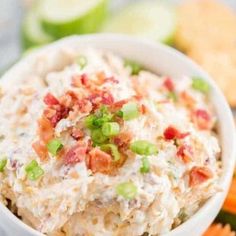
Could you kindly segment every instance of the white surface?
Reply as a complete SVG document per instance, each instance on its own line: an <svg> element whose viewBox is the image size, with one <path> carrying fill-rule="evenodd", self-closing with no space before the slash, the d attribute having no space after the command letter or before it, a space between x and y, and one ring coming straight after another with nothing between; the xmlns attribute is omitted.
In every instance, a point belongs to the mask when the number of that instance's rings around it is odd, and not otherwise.
<svg viewBox="0 0 236 236"><path fill-rule="evenodd" d="M217 193L215 196L208 200L206 204L189 220L178 227L166 236L186 236L191 234L191 236L199 236L208 227L215 217L220 209L227 193L230 183L234 168L236 152L235 147L236 139L234 129L233 117L225 99L220 91L213 81L195 64L186 57L175 50L157 43L153 43L149 41L135 39L127 36L109 35L98 35L94 36L71 37L57 42L40 50L46 52L64 47L66 45L71 47L76 50L89 46L97 47L111 50L123 56L137 61L154 72L177 77L198 75L206 79L212 88L210 96L215 107L219 123L219 132L221 140L223 165L223 172L220 181L220 185L222 192ZM41 234L32 229L19 220L6 208L0 203L0 223L1 227L7 230L9 236L40 236ZM2 79L7 80L16 75L23 76L35 59L38 52L34 52L11 69Z"/></svg>

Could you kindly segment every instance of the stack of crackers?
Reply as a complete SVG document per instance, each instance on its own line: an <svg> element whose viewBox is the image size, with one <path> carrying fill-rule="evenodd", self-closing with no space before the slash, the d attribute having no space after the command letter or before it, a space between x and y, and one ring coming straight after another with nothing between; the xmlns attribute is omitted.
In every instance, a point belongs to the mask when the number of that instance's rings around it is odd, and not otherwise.
<svg viewBox="0 0 236 236"><path fill-rule="evenodd" d="M180 6L178 10L178 18L179 20L175 40L176 47L181 50L198 63L206 70L217 83L224 93L229 103L232 107L236 107L236 12L222 3L216 0L186 0L185 3Z"/></svg>

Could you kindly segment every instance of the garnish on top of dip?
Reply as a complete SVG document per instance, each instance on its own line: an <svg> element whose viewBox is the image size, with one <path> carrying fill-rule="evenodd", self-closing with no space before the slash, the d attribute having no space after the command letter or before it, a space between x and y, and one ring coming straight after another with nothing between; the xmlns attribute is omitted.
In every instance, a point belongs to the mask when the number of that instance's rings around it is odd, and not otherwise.
<svg viewBox="0 0 236 236"><path fill-rule="evenodd" d="M127 61L109 52L87 48L77 52L64 49L53 56L42 55L38 56L29 73L17 75L10 81L1 80L0 115L0 156L1 200L25 222L39 231L48 235L115 235L141 235L146 232L154 236L169 231L193 215L209 197L217 192L217 183L220 173L220 148L215 127L216 119L214 111L208 97L210 86L199 77L172 78L167 76L158 76L144 69L134 62ZM49 65L54 65L53 69Z"/></svg>

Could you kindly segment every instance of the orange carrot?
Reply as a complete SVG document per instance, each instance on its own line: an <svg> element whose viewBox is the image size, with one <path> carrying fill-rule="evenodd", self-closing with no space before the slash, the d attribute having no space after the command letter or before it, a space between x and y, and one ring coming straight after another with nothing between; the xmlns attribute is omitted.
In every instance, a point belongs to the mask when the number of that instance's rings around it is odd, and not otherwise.
<svg viewBox="0 0 236 236"><path fill-rule="evenodd" d="M223 210L224 210L233 214L236 214L236 179L235 177L232 181L230 189L227 197L223 206Z"/></svg>
<svg viewBox="0 0 236 236"><path fill-rule="evenodd" d="M231 230L230 225L227 225L223 226L220 224L214 224L212 225L211 225L207 231L202 235L205 236L236 236L236 232L232 231Z"/></svg>

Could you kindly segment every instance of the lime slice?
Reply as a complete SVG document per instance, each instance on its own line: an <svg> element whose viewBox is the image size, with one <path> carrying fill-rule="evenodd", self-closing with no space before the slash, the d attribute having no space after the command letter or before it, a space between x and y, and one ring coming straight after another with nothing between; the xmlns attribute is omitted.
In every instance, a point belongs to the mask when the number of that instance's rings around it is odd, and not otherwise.
<svg viewBox="0 0 236 236"><path fill-rule="evenodd" d="M135 36L144 37L152 39L169 44L172 44L175 31L176 27L176 17L174 8L170 7L169 5L159 1L142 1L130 5L126 8L120 12L110 18L104 26L102 30L103 32L120 33L130 34Z"/></svg>
<svg viewBox="0 0 236 236"><path fill-rule="evenodd" d="M29 49L27 48L35 47L49 43L54 40L53 39L53 38L44 32L41 26L40 21L37 10L32 8L26 16L23 23L22 34L22 42L24 49Z"/></svg>
<svg viewBox="0 0 236 236"><path fill-rule="evenodd" d="M108 0L40 0L39 5L40 16L42 20L42 25L46 32L57 38L60 38L68 35L77 34L82 34L95 32L99 29L106 17L107 12Z"/></svg>

